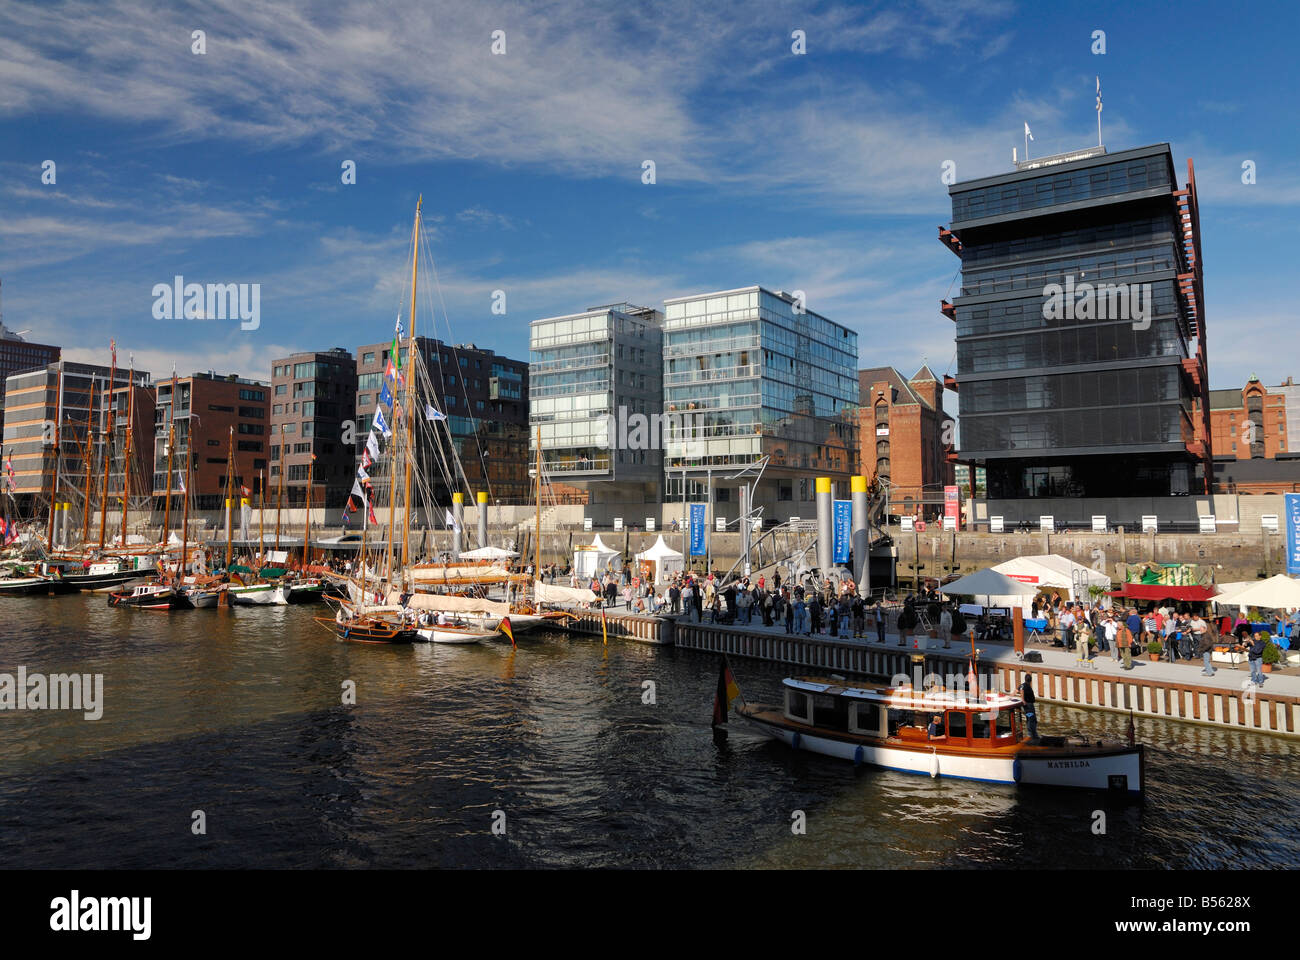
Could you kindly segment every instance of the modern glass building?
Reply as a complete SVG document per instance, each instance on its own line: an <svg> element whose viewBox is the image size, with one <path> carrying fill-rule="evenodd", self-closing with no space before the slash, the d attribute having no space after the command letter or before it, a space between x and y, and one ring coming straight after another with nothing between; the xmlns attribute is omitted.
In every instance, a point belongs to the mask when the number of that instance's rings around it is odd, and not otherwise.
<svg viewBox="0 0 1300 960"><path fill-rule="evenodd" d="M791 295L755 286L665 300L663 357L664 411L670 425L664 462L668 501L680 500L686 482L686 499L703 500L711 482L717 504L733 499L726 478L769 457L753 500L767 518L799 514L814 497L814 477L828 476L843 482L843 493L854 470L857 441L856 411L859 399L857 335L853 331L806 309Z"/></svg>
<svg viewBox="0 0 1300 960"><path fill-rule="evenodd" d="M1017 164L1015 172L951 185L952 225L939 236L961 259L961 295L941 307L956 324L961 461L986 469L989 499L1165 496L1208 492L1210 441L1198 208L1191 161L1185 188L1179 188L1168 143L1109 153L1102 147Z"/></svg>
<svg viewBox="0 0 1300 960"><path fill-rule="evenodd" d="M539 430L545 469L551 480L585 490L592 502L659 503L663 473L662 450L650 427L650 418L662 414L662 378L663 316L658 310L621 303L591 308L583 313L537 320L531 324L529 380L530 437L535 449Z"/></svg>

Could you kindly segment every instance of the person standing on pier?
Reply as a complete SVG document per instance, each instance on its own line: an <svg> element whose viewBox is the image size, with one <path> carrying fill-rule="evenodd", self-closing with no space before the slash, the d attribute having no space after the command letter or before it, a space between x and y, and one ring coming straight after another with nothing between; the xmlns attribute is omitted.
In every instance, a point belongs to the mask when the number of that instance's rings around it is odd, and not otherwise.
<svg viewBox="0 0 1300 960"><path fill-rule="evenodd" d="M1205 676L1214 676L1217 671L1212 662L1212 654L1218 639L1214 631L1208 628L1197 633L1194 629L1190 631L1196 642L1195 652L1203 657L1203 669L1200 673Z"/></svg>
<svg viewBox="0 0 1300 960"><path fill-rule="evenodd" d="M681 610L681 591L676 580L673 580L668 589L668 597L670 605L670 612L675 615L680 614Z"/></svg>
<svg viewBox="0 0 1300 960"><path fill-rule="evenodd" d="M886 641L886 628L887 618L884 606L883 596L878 600L874 608L874 617L876 626L877 638L877 643L884 644Z"/></svg>
<svg viewBox="0 0 1300 960"><path fill-rule="evenodd" d="M1252 684L1258 686L1266 682L1262 667L1262 658L1265 650L1270 642L1265 636L1263 631L1243 638L1243 643L1248 645L1247 650Z"/></svg>
<svg viewBox="0 0 1300 960"><path fill-rule="evenodd" d="M1123 669L1127 671L1132 669L1132 646L1135 641L1133 630L1127 621L1119 625L1116 641L1118 650L1122 656L1123 662ZM1135 612L1130 619L1136 619Z"/></svg>

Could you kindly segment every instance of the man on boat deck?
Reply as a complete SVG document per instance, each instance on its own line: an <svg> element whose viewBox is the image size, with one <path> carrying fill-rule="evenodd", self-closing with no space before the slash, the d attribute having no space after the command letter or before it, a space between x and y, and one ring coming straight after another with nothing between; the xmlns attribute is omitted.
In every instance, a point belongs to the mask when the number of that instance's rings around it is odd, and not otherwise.
<svg viewBox="0 0 1300 960"><path fill-rule="evenodd" d="M1028 736L1031 741L1038 741L1035 700L1036 700L1032 685L1032 674L1026 674L1019 689L1024 713L1028 728Z"/></svg>

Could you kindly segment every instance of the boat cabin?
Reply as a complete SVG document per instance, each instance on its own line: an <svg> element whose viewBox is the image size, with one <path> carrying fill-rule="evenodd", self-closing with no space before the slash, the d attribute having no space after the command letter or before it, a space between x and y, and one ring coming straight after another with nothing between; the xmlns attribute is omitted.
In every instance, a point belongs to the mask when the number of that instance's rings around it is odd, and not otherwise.
<svg viewBox="0 0 1300 960"><path fill-rule="evenodd" d="M908 687L855 688L822 681L786 679L783 715L791 722L851 736L965 747L994 748L1017 745L1022 737L1016 709L1021 702L1017 697L991 693L982 698L939 690L924 692ZM934 716L941 716L940 735L931 736L929 726Z"/></svg>

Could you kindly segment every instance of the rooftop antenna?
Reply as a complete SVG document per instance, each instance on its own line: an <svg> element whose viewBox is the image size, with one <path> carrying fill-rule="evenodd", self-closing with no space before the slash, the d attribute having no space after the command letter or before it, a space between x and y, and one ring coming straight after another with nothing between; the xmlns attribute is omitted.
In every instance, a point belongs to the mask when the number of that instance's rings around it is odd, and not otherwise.
<svg viewBox="0 0 1300 960"><path fill-rule="evenodd" d="M1100 90L1100 83L1099 74L1096 77L1096 104L1098 135L1098 147L1102 147L1102 127L1101 122L1103 105Z"/></svg>

